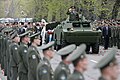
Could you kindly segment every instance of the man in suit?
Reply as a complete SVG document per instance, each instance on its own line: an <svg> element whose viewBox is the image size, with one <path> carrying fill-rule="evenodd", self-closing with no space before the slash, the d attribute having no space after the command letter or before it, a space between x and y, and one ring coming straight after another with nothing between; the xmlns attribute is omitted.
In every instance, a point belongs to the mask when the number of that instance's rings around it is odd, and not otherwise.
<svg viewBox="0 0 120 80"><path fill-rule="evenodd" d="M111 36L111 29L107 23L106 22L103 28L102 33L102 34L104 38L104 48L105 50L108 49L109 45L109 40Z"/></svg>
<svg viewBox="0 0 120 80"><path fill-rule="evenodd" d="M38 52L37 48L40 44L40 40L41 42L40 37L40 32L39 32L37 33L36 33L30 36L31 40L31 44L32 43L28 50L28 57L27 55L28 61L28 80L37 80L36 77L36 72L37 66L39 63L41 59L39 51Z"/></svg>
<svg viewBox="0 0 120 80"><path fill-rule="evenodd" d="M28 48L28 44L30 41L29 35L30 31L28 31L20 35L18 36L20 36L20 40L21 42L19 48L19 54L18 59L19 63L18 70L19 80L28 80L28 65L27 60Z"/></svg>
<svg viewBox="0 0 120 80"><path fill-rule="evenodd" d="M62 60L59 64L55 70L54 75L54 80L67 80L67 79L70 74L70 70L68 66L71 62L67 61L66 58L75 50L76 46L77 45L72 44L70 45L69 45L63 48L58 51L57 52L58 55L61 55Z"/></svg>
<svg viewBox="0 0 120 80"><path fill-rule="evenodd" d="M74 72L69 76L67 80L85 80L84 76L83 75L84 71L86 71L88 63L87 58L85 54L87 53L85 53L86 47L86 45L85 44L81 44L81 45L76 48L78 49L75 49L71 55L67 57L67 59L65 60L71 61L73 64L75 68L74 67Z"/></svg>
<svg viewBox="0 0 120 80"><path fill-rule="evenodd" d="M101 78L100 76L98 80L117 80L119 73L119 68L116 57L115 56L117 52L117 49L113 48L109 53L98 62L94 68L100 69L101 74Z"/></svg>
<svg viewBox="0 0 120 80"><path fill-rule="evenodd" d="M50 61L53 57L54 53L54 49L51 47L54 45L54 41L53 41L51 42L50 42L47 44L40 47L40 48L43 52L44 57L40 62L37 67L37 75L36 73L37 77L37 80L53 80L53 71L51 67Z"/></svg>

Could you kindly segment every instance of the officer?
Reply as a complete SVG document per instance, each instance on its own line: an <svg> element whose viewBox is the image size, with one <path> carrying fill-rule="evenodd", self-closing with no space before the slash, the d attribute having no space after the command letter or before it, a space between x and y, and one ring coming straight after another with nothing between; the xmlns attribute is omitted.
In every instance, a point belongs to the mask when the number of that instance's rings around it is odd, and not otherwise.
<svg viewBox="0 0 120 80"><path fill-rule="evenodd" d="M117 43L117 27L115 23L114 25L114 32L113 30L114 34L114 43L113 41L115 47ZM112 33L112 32L111 31L111 33Z"/></svg>
<svg viewBox="0 0 120 80"><path fill-rule="evenodd" d="M53 71L51 67L51 65L49 61L53 58L54 52L53 48L51 47L54 45L54 41L50 42L47 44L40 47L41 50L42 48L44 57L42 61L41 60L37 67L37 75L36 73L37 77L37 80L53 80Z"/></svg>
<svg viewBox="0 0 120 80"><path fill-rule="evenodd" d="M79 15L77 11L75 6L71 6L68 11L67 14L68 16L69 14L69 21L79 21ZM73 27L80 26L79 23L74 23L76 22L72 23L72 25Z"/></svg>
<svg viewBox="0 0 120 80"><path fill-rule="evenodd" d="M36 70L37 66L41 59L39 52L37 49L37 48L40 44L40 40L41 42L40 37L40 32L39 32L37 33L36 33L30 36L31 40L31 44L32 43L28 50L28 80L37 80L36 77Z"/></svg>
<svg viewBox="0 0 120 80"><path fill-rule="evenodd" d="M3 53L4 59L4 75L7 76L7 80L10 80L10 64L9 63L10 59L9 46L11 43L10 34L13 30L13 29L9 27L5 27L7 28L3 28L5 29L3 30L5 34L4 41L4 49L3 47L4 51L4 55Z"/></svg>
<svg viewBox="0 0 120 80"><path fill-rule="evenodd" d="M118 26L117 31L117 46L119 50L120 48L120 21L117 26Z"/></svg>
<svg viewBox="0 0 120 80"><path fill-rule="evenodd" d="M28 45L27 45L30 41L29 35L30 31L28 31L20 35L18 36L20 36L20 40L21 42L19 48L19 57L18 55L19 59L18 57L19 64L18 69L19 80L28 80L28 66L27 59L28 49Z"/></svg>
<svg viewBox="0 0 120 80"><path fill-rule="evenodd" d="M2 54L2 47L3 49L2 44L2 38L3 36L2 31L2 27L0 27L0 63L1 65L1 60L2 56L1 58Z"/></svg>
<svg viewBox="0 0 120 80"><path fill-rule="evenodd" d="M54 73L54 80L67 80L67 79L70 74L70 70L68 66L71 62L70 62L66 60L67 56L71 55L69 54L71 53L75 50L76 46L77 45L72 44L70 45L65 47L61 49L56 53L59 55L61 55L62 60L57 67Z"/></svg>
<svg viewBox="0 0 120 80"><path fill-rule="evenodd" d="M75 68L73 73L68 77L68 80L85 80L84 75L83 77L83 72L86 71L88 63L87 59L85 53L86 55L85 51L86 49L86 45L85 44L81 44L77 49L73 51L73 53L69 56L68 56L66 60L71 61L73 64Z"/></svg>
<svg viewBox="0 0 120 80"><path fill-rule="evenodd" d="M2 47L1 52L2 52L1 55L1 69L4 70L4 61L5 49L5 41L6 37L3 30L2 31L3 33L1 43L1 49Z"/></svg>
<svg viewBox="0 0 120 80"><path fill-rule="evenodd" d="M118 74L119 69L118 71L119 67L118 69L118 64L115 56L117 52L117 49L113 48L108 54L109 55L107 55L98 62L95 67L96 68L100 69L101 74L101 78L100 76L98 80L117 80Z"/></svg>
<svg viewBox="0 0 120 80"><path fill-rule="evenodd" d="M10 45L10 67L11 71L10 69L11 73L11 80L17 80L18 74L18 51L19 45L18 44L20 41L20 39L16 31L13 35L12 33L11 40L12 38L12 43Z"/></svg>
<svg viewBox="0 0 120 80"><path fill-rule="evenodd" d="M110 47L114 46L114 35L115 31L114 30L114 26L111 26L111 38Z"/></svg>
<svg viewBox="0 0 120 80"><path fill-rule="evenodd" d="M71 6L68 11L67 14L68 16L69 14L69 21L79 21L79 15L77 11L75 6Z"/></svg>

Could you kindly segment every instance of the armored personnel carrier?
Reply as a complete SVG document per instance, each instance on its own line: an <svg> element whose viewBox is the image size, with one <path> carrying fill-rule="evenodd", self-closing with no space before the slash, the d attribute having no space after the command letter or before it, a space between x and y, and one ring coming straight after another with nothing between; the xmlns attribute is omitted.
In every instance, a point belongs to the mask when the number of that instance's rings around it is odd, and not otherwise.
<svg viewBox="0 0 120 80"><path fill-rule="evenodd" d="M56 45L57 49L59 49L67 45L72 44L80 45L81 43L85 43L87 46L86 52L89 53L90 53L90 50L92 50L92 53L97 54L99 53L99 41L101 37L101 31L97 31L91 24L90 21L69 21L69 19L66 20L60 23L54 30L54 40L56 41ZM76 23L76 26L72 27L74 26L71 24ZM90 49L91 48L93 49Z"/></svg>

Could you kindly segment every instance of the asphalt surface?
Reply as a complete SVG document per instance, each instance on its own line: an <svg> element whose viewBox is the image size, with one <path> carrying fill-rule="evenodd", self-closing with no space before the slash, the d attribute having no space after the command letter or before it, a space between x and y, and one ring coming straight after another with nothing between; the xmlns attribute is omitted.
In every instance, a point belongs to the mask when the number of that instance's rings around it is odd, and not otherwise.
<svg viewBox="0 0 120 80"><path fill-rule="evenodd" d="M88 63L88 69L84 74L85 80L98 80L98 78L100 75L100 73L98 69L95 69L93 68L97 62L107 54L111 49L110 47L108 50L103 50L103 47L100 47L100 51L99 54L87 54L88 60L89 65ZM54 57L51 61L51 62L53 70L55 70L55 69L61 60L60 56L56 54L55 55ZM7 80L6 77L7 76L3 76L3 72L4 71L0 70L0 80ZM119 49L116 56L118 60L120 66L120 49ZM68 67L71 69L71 73L72 73L74 68L72 64ZM120 73L118 79L119 80L120 80Z"/></svg>

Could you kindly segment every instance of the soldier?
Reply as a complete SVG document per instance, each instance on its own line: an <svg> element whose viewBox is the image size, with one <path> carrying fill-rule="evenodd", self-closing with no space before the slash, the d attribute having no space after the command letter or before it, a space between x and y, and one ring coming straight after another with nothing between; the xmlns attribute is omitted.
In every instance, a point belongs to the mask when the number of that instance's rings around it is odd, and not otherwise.
<svg viewBox="0 0 120 80"><path fill-rule="evenodd" d="M40 32L36 33L30 36L31 40L31 44L32 43L28 50L28 80L37 80L36 77L36 70L37 66L41 59L39 52L37 49L37 46L41 45L40 44L40 40L41 42L40 37Z"/></svg>
<svg viewBox="0 0 120 80"><path fill-rule="evenodd" d="M68 11L67 14L68 16L69 14L69 21L79 21L79 15L77 11L75 6L71 6Z"/></svg>
<svg viewBox="0 0 120 80"><path fill-rule="evenodd" d="M70 62L66 60L67 56L71 55L69 54L73 52L74 49L75 51L76 45L72 44L72 45L67 46L61 49L57 52L57 54L61 55L62 60L59 64L54 73L54 80L67 80L67 79L70 74L70 70L68 66L71 62Z"/></svg>
<svg viewBox="0 0 120 80"><path fill-rule="evenodd" d="M1 42L1 48L2 46L1 53L2 51L1 56L1 69L4 70L4 60L5 48L5 41L6 37L4 33L4 32L3 30L3 34Z"/></svg>
<svg viewBox="0 0 120 80"><path fill-rule="evenodd" d="M4 39L4 75L7 76L7 80L10 80L10 64L9 63L10 59L9 46L11 44L10 33L11 31L12 33L13 29L9 27L6 27L4 30L5 35L6 35Z"/></svg>
<svg viewBox="0 0 120 80"><path fill-rule="evenodd" d="M20 35L18 36L20 36L20 40L21 42L19 48L19 57L18 55L19 59L18 57L19 63L18 70L19 80L28 80L28 66L27 59L28 49L28 45L27 45L30 41L30 40L29 36L28 38L30 31L28 31Z"/></svg>
<svg viewBox="0 0 120 80"><path fill-rule="evenodd" d="M117 46L119 50L120 48L120 21L117 26L118 26L117 31Z"/></svg>
<svg viewBox="0 0 120 80"><path fill-rule="evenodd" d="M2 27L0 27L0 65L1 63L1 59L2 57L1 58L2 54L2 38L3 36L2 31Z"/></svg>
<svg viewBox="0 0 120 80"><path fill-rule="evenodd" d="M118 74L118 70L119 72L118 68L119 70L117 61L115 57L115 56L117 52L117 49L113 48L108 54L109 55L107 55L98 62L95 67L96 68L100 69L101 74L101 78L100 76L98 80L117 80Z"/></svg>
<svg viewBox="0 0 120 80"><path fill-rule="evenodd" d="M73 53L69 56L68 56L66 60L71 61L73 64L75 68L73 73L68 77L68 80L85 80L84 75L83 77L83 72L86 71L88 63L87 59L85 54L86 46L85 44L81 44L77 49L73 51Z"/></svg>
<svg viewBox="0 0 120 80"><path fill-rule="evenodd" d="M11 76L11 80L17 80L18 74L18 49L19 47L18 42L20 42L20 39L16 31L13 35L12 33L11 40L12 38L12 43L10 45L10 62Z"/></svg>
<svg viewBox="0 0 120 80"><path fill-rule="evenodd" d="M41 60L37 67L37 75L36 73L37 77L37 80L53 80L53 71L50 64L49 60L51 60L52 59L54 54L54 50L52 48L53 44L54 46L54 41L50 42L48 44L44 45L39 49L41 49L43 50L43 53L44 57L42 61Z"/></svg>

